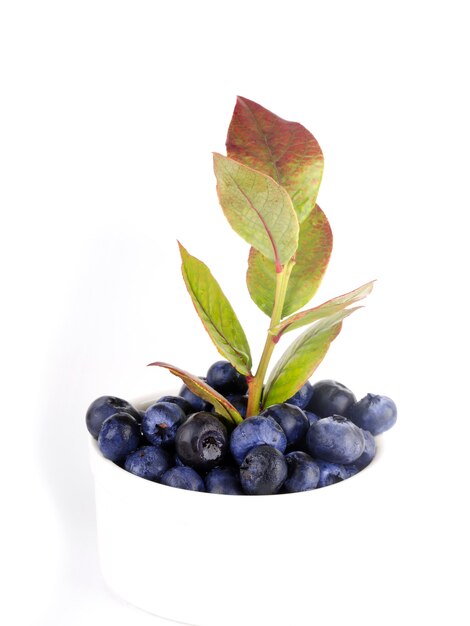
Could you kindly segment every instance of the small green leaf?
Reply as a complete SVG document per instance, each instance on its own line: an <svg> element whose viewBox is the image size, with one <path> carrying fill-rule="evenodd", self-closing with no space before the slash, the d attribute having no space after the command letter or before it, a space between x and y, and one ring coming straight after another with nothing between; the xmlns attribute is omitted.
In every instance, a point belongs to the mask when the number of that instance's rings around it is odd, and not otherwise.
<svg viewBox="0 0 470 626"><path fill-rule="evenodd" d="M258 104L243 97L238 97L229 129L226 144L228 156L254 169L270 176L289 192L300 223L304 221L314 207L322 177L324 161L322 152L318 143L311 133L300 124L284 120Z"/></svg>
<svg viewBox="0 0 470 626"><path fill-rule="evenodd" d="M308 303L317 291L327 267L332 248L332 235L328 220L318 205L300 226L298 249L295 256L296 262L292 271L288 285L282 313L282 317L289 315ZM247 277L247 285L251 298L266 315L271 316L273 310L276 284L274 263L252 248L249 255Z"/></svg>
<svg viewBox="0 0 470 626"><path fill-rule="evenodd" d="M220 154L214 154L214 169L217 180L217 190L221 206L232 228L245 240L265 256L274 262L276 271L280 272L283 266L295 253L298 245L299 225L291 200L287 192L270 177Z"/></svg>
<svg viewBox="0 0 470 626"><path fill-rule="evenodd" d="M158 366L169 370L174 375L180 378L192 392L206 401L212 404L221 417L233 423L237 424L243 421L242 417L235 407L219 393L205 382L199 378L179 368L163 362L153 362L148 366Z"/></svg>
<svg viewBox="0 0 470 626"><path fill-rule="evenodd" d="M314 308L297 313L285 319L269 331L278 338L285 333L309 324L315 321L329 316L344 309L350 305L364 298L371 293L374 281L371 281L352 291L332 299Z"/></svg>
<svg viewBox="0 0 470 626"><path fill-rule="evenodd" d="M196 310L213 342L220 353L241 373L245 375L251 375L251 368L252 362L249 345L242 327L231 305L207 266L202 262L188 253L186 249L178 242L182 260L182 271L184 280Z"/></svg>
<svg viewBox="0 0 470 626"><path fill-rule="evenodd" d="M327 352L331 343L340 332L343 319L352 313L355 308L341 311L318 322L298 337L289 347L275 366L267 382L263 398L263 407L283 402L293 396L305 383L311 376L323 359Z"/></svg>

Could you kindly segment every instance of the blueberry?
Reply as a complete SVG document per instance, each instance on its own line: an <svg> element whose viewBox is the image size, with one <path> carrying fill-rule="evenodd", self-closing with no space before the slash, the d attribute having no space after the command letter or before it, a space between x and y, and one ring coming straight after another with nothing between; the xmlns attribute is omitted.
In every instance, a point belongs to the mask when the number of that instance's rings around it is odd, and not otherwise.
<svg viewBox="0 0 470 626"><path fill-rule="evenodd" d="M153 481L158 481L162 474L170 468L170 456L166 451L159 447L147 445L135 451L128 455L125 461L124 467L127 471L145 479Z"/></svg>
<svg viewBox="0 0 470 626"><path fill-rule="evenodd" d="M226 455L228 448L228 439L227 430L220 420L210 413L206 412L199 412L190 416L183 425L180 426L177 432L175 441L176 453L184 464L199 470L209 470L222 462Z"/></svg>
<svg viewBox="0 0 470 626"><path fill-rule="evenodd" d="M238 372L230 362L226 361L218 361L212 364L207 373L207 383L223 395L232 394L245 394L248 388L246 377Z"/></svg>
<svg viewBox="0 0 470 626"><path fill-rule="evenodd" d="M302 409L306 408L313 394L313 388L310 382L308 380L295 395L286 401L286 403L295 405Z"/></svg>
<svg viewBox="0 0 470 626"><path fill-rule="evenodd" d="M396 423L397 417L397 408L393 400L386 396L369 394L349 408L348 416L356 425L365 430L369 431L374 435L380 434L391 428Z"/></svg>
<svg viewBox="0 0 470 626"><path fill-rule="evenodd" d="M126 412L140 422L140 416L134 407L125 400L117 397L109 396L102 396L93 401L89 407L86 414L86 423L88 430L93 437L97 440L102 425L105 419L117 413Z"/></svg>
<svg viewBox="0 0 470 626"><path fill-rule="evenodd" d="M207 492L219 494L232 495L243 495L239 477L239 472L233 468L229 467L219 467L211 470L207 475L205 479L205 484Z"/></svg>
<svg viewBox="0 0 470 626"><path fill-rule="evenodd" d="M313 391L312 396L306 408L317 415L321 418L336 415L346 416L347 410L357 401L352 391L342 384L332 380L322 380L313 385Z"/></svg>
<svg viewBox="0 0 470 626"><path fill-rule="evenodd" d="M362 455L351 464L344 466L349 471L356 469L356 473L361 470L365 468L372 461L375 456L376 452L376 445L375 440L373 436L370 432L366 430L362 430L365 442L365 446Z"/></svg>
<svg viewBox="0 0 470 626"><path fill-rule="evenodd" d="M192 405L186 400L183 397L179 396L168 395L162 397L158 399L158 402L169 402L177 405L184 411L186 415L188 415L194 412Z"/></svg>
<svg viewBox="0 0 470 626"><path fill-rule="evenodd" d="M281 427L286 434L287 442L287 446L292 447L298 444L305 436L309 427L309 422L303 410L297 406L286 403L272 405L265 410L260 415L272 417Z"/></svg>
<svg viewBox="0 0 470 626"><path fill-rule="evenodd" d="M305 414L307 417L310 426L314 423L315 423L320 419L319 416L314 413L310 411L304 410Z"/></svg>
<svg viewBox="0 0 470 626"><path fill-rule="evenodd" d="M145 437L151 444L166 447L171 447L174 442L177 429L186 419L186 415L182 409L176 404L168 402L161 402L159 401L147 408L142 423L142 431Z"/></svg>
<svg viewBox="0 0 470 626"><path fill-rule="evenodd" d="M288 475L287 464L283 454L277 448L264 444L257 446L249 451L243 460L240 469L240 481L244 492L250 495L268 495L277 493L281 488L285 481Z"/></svg>
<svg viewBox="0 0 470 626"><path fill-rule="evenodd" d="M245 418L246 414L248 399L247 395L234 395L230 394L226 396L226 397L229 402L234 406L243 418Z"/></svg>
<svg viewBox="0 0 470 626"><path fill-rule="evenodd" d="M359 473L360 469L353 463L351 464L346 464L342 466L343 470L345 474L345 479L353 476Z"/></svg>
<svg viewBox="0 0 470 626"><path fill-rule="evenodd" d="M189 467L173 467L164 473L161 477L160 482L164 485L181 489L205 492L204 481L195 470Z"/></svg>
<svg viewBox="0 0 470 626"><path fill-rule="evenodd" d="M130 415L126 413L116 413L105 420L101 427L98 438L98 445L104 457L120 465L129 454L138 448L140 441L140 428L138 422Z"/></svg>
<svg viewBox="0 0 470 626"><path fill-rule="evenodd" d="M253 416L246 419L235 428L231 436L230 443L230 449L234 459L240 465L247 453L253 448L262 444L266 444L274 447L282 452L286 450L287 440L286 435L281 427L273 418L266 416Z"/></svg>
<svg viewBox="0 0 470 626"><path fill-rule="evenodd" d="M175 466L184 467L186 466L178 456L176 453L174 453L172 459L173 461L172 465Z"/></svg>
<svg viewBox="0 0 470 626"><path fill-rule="evenodd" d="M331 462L344 464L353 462L360 457L364 450L365 444L364 436L362 430L345 417L335 415L322 419L310 426L306 438L306 446L309 453L314 457Z"/></svg>
<svg viewBox="0 0 470 626"><path fill-rule="evenodd" d="M306 453L298 451L288 453L285 458L287 463L288 476L284 484L284 490L290 493L299 492L315 489L318 485L320 474L320 470L318 464Z"/></svg>
<svg viewBox="0 0 470 626"><path fill-rule="evenodd" d="M316 462L319 468L320 472L318 486L316 487L320 488L332 485L347 479L349 476L343 465L328 462L320 459L316 459Z"/></svg>
<svg viewBox="0 0 470 626"><path fill-rule="evenodd" d="M186 400L192 408L191 412L193 413L201 411L208 411L211 409L211 405L200 397L195 394L184 384L179 391L179 396Z"/></svg>

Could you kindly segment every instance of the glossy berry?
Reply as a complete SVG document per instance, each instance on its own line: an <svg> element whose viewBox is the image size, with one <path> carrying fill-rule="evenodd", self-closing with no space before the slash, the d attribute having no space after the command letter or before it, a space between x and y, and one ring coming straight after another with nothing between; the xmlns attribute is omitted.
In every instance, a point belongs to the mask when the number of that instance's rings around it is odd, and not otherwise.
<svg viewBox="0 0 470 626"><path fill-rule="evenodd" d="M369 465L375 456L376 452L376 445L374 437L370 432L366 430L362 430L365 442L364 450L360 457L350 465L345 465L346 469L353 470L353 465L357 472L362 470L368 465Z"/></svg>
<svg viewBox="0 0 470 626"><path fill-rule="evenodd" d="M158 402L167 402L172 403L177 405L184 411L186 415L188 415L194 412L192 405L186 400L183 397L179 396L168 395L162 397L158 399Z"/></svg>
<svg viewBox="0 0 470 626"><path fill-rule="evenodd" d="M302 409L306 408L313 394L313 388L310 382L308 380L295 395L286 401L286 403L295 405Z"/></svg>
<svg viewBox="0 0 470 626"><path fill-rule="evenodd" d="M313 392L310 400L306 408L317 415L321 418L336 415L346 416L347 412L356 401L356 399L352 391L342 384L332 380L322 380L313 385Z"/></svg>
<svg viewBox="0 0 470 626"><path fill-rule="evenodd" d="M185 490L189 490L201 492L205 491L204 481L195 470L189 467L180 466L182 467L174 467L165 472L161 477L160 482L164 485Z"/></svg>
<svg viewBox="0 0 470 626"><path fill-rule="evenodd" d="M349 475L347 471L343 465L332 463L318 459L315 460L319 468L320 473L317 488L320 488L332 485L347 479Z"/></svg>
<svg viewBox="0 0 470 626"><path fill-rule="evenodd" d="M240 467L240 481L244 492L250 495L268 495L277 493L281 488L285 481L288 475L287 464L283 454L277 449L271 446L263 444L255 447L246 455Z"/></svg>
<svg viewBox="0 0 470 626"><path fill-rule="evenodd" d="M211 470L206 476L205 481L206 491L210 493L229 495L243 495L239 477L239 472L233 468L229 467L218 467Z"/></svg>
<svg viewBox="0 0 470 626"><path fill-rule="evenodd" d="M388 397L369 393L363 398L352 406L348 412L348 417L359 427L370 432L374 435L378 435L389 429L396 423L397 417L397 408L393 400Z"/></svg>
<svg viewBox="0 0 470 626"><path fill-rule="evenodd" d="M105 420L112 415L119 413L126 412L140 422L140 413L128 402L120 398L112 396L101 396L92 402L87 411L86 416L86 421L87 429L94 438L97 439L102 425Z"/></svg>
<svg viewBox="0 0 470 626"><path fill-rule="evenodd" d="M313 423L315 423L320 419L319 416L312 412L307 410L304 410L305 414L309 422L310 427Z"/></svg>
<svg viewBox="0 0 470 626"><path fill-rule="evenodd" d="M187 419L186 415L182 409L176 404L168 402L161 402L159 401L147 408L142 421L142 431L144 436L151 444L166 447L170 447L173 445L178 427Z"/></svg>
<svg viewBox="0 0 470 626"><path fill-rule="evenodd" d="M230 440L230 448L232 455L236 462L240 465L247 454L251 449L262 444L266 444L275 448L282 452L286 451L287 439L282 427L272 418L267 416L254 416L247 418L236 427L232 433Z"/></svg>
<svg viewBox="0 0 470 626"><path fill-rule="evenodd" d="M245 418L246 414L248 398L246 395L234 395L228 394L226 397L229 402L234 406L243 418Z"/></svg>
<svg viewBox="0 0 470 626"><path fill-rule="evenodd" d="M210 413L206 412L199 412L190 416L179 428L177 432L175 441L176 453L184 464L199 470L205 471L209 470L222 462L227 454L228 446L228 439L227 430L220 420Z"/></svg>
<svg viewBox="0 0 470 626"><path fill-rule="evenodd" d="M307 432L306 441L307 451L315 458L319 458L326 461L343 464L353 462L360 457L364 450L365 444L363 432L358 427L345 417L339 416L332 416L320 420L312 425Z"/></svg>
<svg viewBox="0 0 470 626"><path fill-rule="evenodd" d="M290 493L306 491L311 490L316 488L318 484L320 475L320 470L318 464L306 453L298 451L288 453L285 458L287 463L288 476L284 484L284 490Z"/></svg>
<svg viewBox="0 0 470 626"><path fill-rule="evenodd" d="M211 405L207 402L195 394L184 384L179 391L179 396L186 400L192 408L192 413L203 411L208 411L211 409Z"/></svg>
<svg viewBox="0 0 470 626"><path fill-rule="evenodd" d="M175 452L172 456L172 466L181 466L181 467L185 466L185 465Z"/></svg>
<svg viewBox="0 0 470 626"><path fill-rule="evenodd" d="M152 481L158 481L162 474L170 468L170 457L168 453L160 447L152 446L145 446L129 454L125 461L124 467L127 471L145 479Z"/></svg>
<svg viewBox="0 0 470 626"><path fill-rule="evenodd" d="M107 418L102 424L98 438L98 446L104 457L120 465L129 454L138 448L140 441L140 427L137 421L130 415L126 413L117 413Z"/></svg>
<svg viewBox="0 0 470 626"><path fill-rule="evenodd" d="M209 369L207 373L207 383L221 394L225 396L228 394L237 394L241 395L245 394L248 388L246 377L238 372L230 362L226 361L216 361Z"/></svg>
<svg viewBox="0 0 470 626"><path fill-rule="evenodd" d="M263 411L261 415L272 417L281 427L286 434L287 442L287 446L291 448L296 446L305 436L309 427L309 422L303 410L297 406L286 403L282 403L273 405Z"/></svg>

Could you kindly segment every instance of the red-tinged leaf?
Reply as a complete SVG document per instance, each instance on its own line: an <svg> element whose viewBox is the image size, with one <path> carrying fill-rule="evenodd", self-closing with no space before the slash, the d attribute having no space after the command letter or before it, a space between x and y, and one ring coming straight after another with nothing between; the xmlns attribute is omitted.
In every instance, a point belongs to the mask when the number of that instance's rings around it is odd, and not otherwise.
<svg viewBox="0 0 470 626"><path fill-rule="evenodd" d="M286 121L253 101L242 97L238 97L229 128L226 144L228 156L268 175L288 191L300 222L304 221L314 207L322 177L324 160L319 144L311 133L299 123Z"/></svg>
<svg viewBox="0 0 470 626"><path fill-rule="evenodd" d="M156 366L164 368L168 370L175 376L179 377L193 393L205 400L213 405L219 415L233 423L237 424L244 420L233 405L223 396L205 382L196 376L175 366L162 362L153 362L148 366Z"/></svg>
<svg viewBox="0 0 470 626"><path fill-rule="evenodd" d="M296 261L289 280L282 313L282 317L289 315L308 303L317 291L327 267L332 249L332 235L328 220L318 204L315 209L300 226L298 249L295 256ZM266 315L271 316L273 310L276 284L274 263L252 248L249 255L247 277L247 285L251 298Z"/></svg>
<svg viewBox="0 0 470 626"><path fill-rule="evenodd" d="M336 338L341 329L343 319L352 313L356 309L348 309L337 313L319 321L297 338L289 347L275 366L268 380L263 396L263 407L283 402L292 397L307 381L324 358L332 341Z"/></svg>
<svg viewBox="0 0 470 626"><path fill-rule="evenodd" d="M249 345L242 327L231 305L217 282L206 265L195 257L189 254L185 248L178 242L182 260L182 271L184 280L196 310L204 326L219 352L242 374L246 376L251 375L251 368L252 362Z"/></svg>
<svg viewBox="0 0 470 626"><path fill-rule="evenodd" d="M297 313L285 319L276 326L270 329L270 333L279 338L286 333L343 310L352 304L364 298L371 293L374 281L371 281L352 291L332 299L318 306L308 310Z"/></svg>
<svg viewBox="0 0 470 626"><path fill-rule="evenodd" d="M231 226L242 238L275 263L276 272L280 272L283 266L295 253L298 245L299 225L291 200L287 192L270 177L227 157L214 153L214 169L217 180L217 190L221 206Z"/></svg>

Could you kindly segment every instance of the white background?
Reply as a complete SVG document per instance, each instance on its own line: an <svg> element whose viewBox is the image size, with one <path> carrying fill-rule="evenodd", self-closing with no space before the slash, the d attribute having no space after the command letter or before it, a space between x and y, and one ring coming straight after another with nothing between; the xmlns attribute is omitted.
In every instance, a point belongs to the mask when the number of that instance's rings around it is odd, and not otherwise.
<svg viewBox="0 0 470 626"><path fill-rule="evenodd" d="M247 245L229 229L217 202L210 152L221 151L237 93L253 99L285 118L301 122L314 133L325 153L325 173L318 201L330 219L335 239L333 255L317 303L377 277L376 287L365 308L350 319L316 375L344 381L360 396L369 391L393 396L399 407L399 423L389 435L385 459L394 478L386 484L399 506L400 534L391 520L381 539L402 546L404 572L411 566L417 594L406 595L424 624L436 616L455 625L468 623L470 613L463 580L468 579L468 466L469 462L468 355L468 185L469 159L468 26L464 2L300 2L132 1L29 2L3 1L0 10L0 92L2 332L2 500L8 503L2 515L2 604L8 624L56 626L165 623L122 603L105 589L97 566L92 485L87 458L84 413L91 400L106 393L130 398L173 384L172 378L144 365L153 360L167 360L201 375L218 356L195 314L180 277L176 238L211 267L244 324L255 355L260 353L267 320L250 301L244 285ZM393 605L400 604L400 570L390 575L384 562L383 576Z"/></svg>

